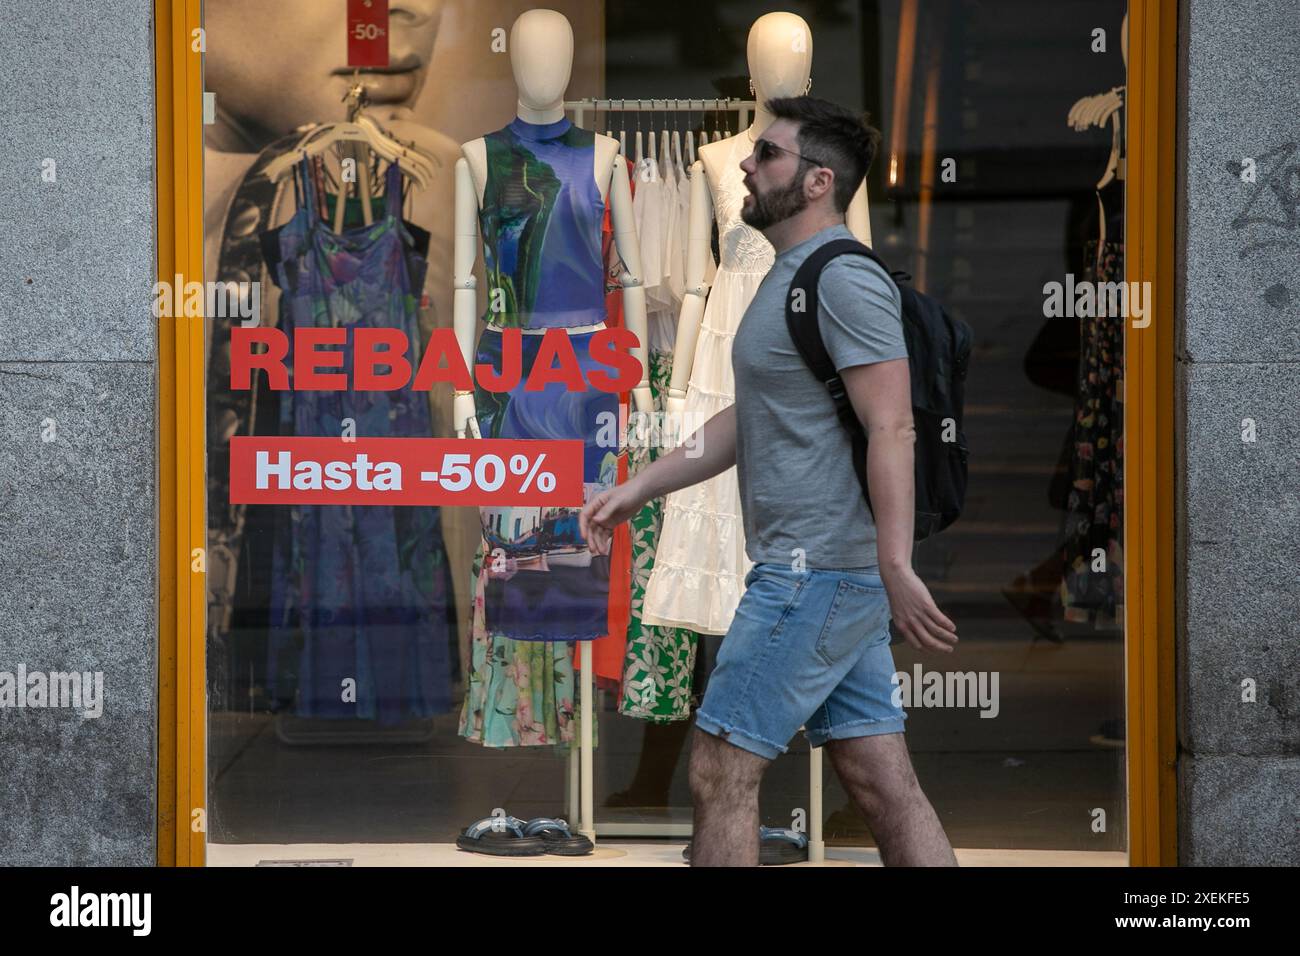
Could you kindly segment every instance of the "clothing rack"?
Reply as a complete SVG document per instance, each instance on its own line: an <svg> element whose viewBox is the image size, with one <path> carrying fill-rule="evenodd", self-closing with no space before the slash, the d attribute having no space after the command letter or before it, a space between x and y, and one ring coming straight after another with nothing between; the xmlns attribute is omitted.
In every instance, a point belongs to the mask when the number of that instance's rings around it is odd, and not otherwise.
<svg viewBox="0 0 1300 956"><path fill-rule="evenodd" d="M578 820L577 829L595 843L597 835L629 837L674 837L691 836L691 824L657 823L596 823L594 811L594 778L592 708L594 697L592 651L590 640L580 644L580 746L569 753L568 799L570 820ZM747 128L757 107L756 101L733 98L696 99L587 98L563 103L564 110L573 112L573 124L581 128L588 113L613 112L666 112L737 113L737 133ZM825 850L822 828L823 806L823 770L821 749L810 747L810 795L807 810L809 862L824 862Z"/></svg>
<svg viewBox="0 0 1300 956"><path fill-rule="evenodd" d="M756 101L733 98L693 99L667 98L609 98L599 99L588 98L574 101L565 101L564 110L574 112L573 123L582 128L587 112L664 112L737 113L737 132L747 127L757 105Z"/></svg>

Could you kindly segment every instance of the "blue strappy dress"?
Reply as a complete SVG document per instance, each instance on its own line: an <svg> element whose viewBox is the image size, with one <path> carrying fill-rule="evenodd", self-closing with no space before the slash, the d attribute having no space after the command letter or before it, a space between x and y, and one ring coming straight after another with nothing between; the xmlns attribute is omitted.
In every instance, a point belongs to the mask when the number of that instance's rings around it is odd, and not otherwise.
<svg viewBox="0 0 1300 956"><path fill-rule="evenodd" d="M300 639L297 714L306 717L374 719L384 724L444 712L451 707L450 633L455 624L450 569L437 507L291 505L287 533L276 542L270 624L273 649ZM292 371L294 330L301 327L400 328L412 345L412 366L418 361L417 315L426 262L413 248L413 238L401 220L401 172L395 164L387 170L384 215L372 224L335 232L322 220L310 166L304 160L295 171L299 205L293 219L266 238L277 259L270 270L281 291L280 326L291 342L286 364ZM339 437L350 418L357 437L431 437L428 399L408 387L391 391L286 391L280 400L282 435ZM348 335L343 366L352 368L352 335Z"/></svg>

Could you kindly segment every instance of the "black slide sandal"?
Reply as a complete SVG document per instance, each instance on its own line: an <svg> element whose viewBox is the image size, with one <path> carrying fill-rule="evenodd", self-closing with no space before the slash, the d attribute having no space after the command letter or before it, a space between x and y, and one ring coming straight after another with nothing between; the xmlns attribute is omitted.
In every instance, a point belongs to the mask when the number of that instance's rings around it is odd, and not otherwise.
<svg viewBox="0 0 1300 956"><path fill-rule="evenodd" d="M457 837L456 844L461 850L488 855L511 857L544 855L547 851L547 845L541 838L524 834L518 818L497 816L480 819Z"/></svg>
<svg viewBox="0 0 1300 956"><path fill-rule="evenodd" d="M760 866L784 865L793 863L808 862L808 843L806 835L790 829L760 826ZM689 842L683 849L682 856L683 860L689 862L691 858L691 845Z"/></svg>
<svg viewBox="0 0 1300 956"><path fill-rule="evenodd" d="M547 853L564 856L584 856L593 852L594 846L590 839L581 834L573 835L564 819L536 818L524 825L523 832L527 838L538 837L545 843Z"/></svg>

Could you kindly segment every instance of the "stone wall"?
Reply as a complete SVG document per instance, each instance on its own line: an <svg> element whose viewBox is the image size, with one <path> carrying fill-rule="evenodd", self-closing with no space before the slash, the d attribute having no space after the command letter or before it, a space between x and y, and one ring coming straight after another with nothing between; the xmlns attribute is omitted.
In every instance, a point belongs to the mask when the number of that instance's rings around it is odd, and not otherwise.
<svg viewBox="0 0 1300 956"><path fill-rule="evenodd" d="M1294 4L1262 0L1184 0L1180 8L1179 269L1179 339L1176 372L1180 420L1179 489L1179 776L1180 862L1193 865L1300 864L1300 83L1300 17Z"/></svg>
<svg viewBox="0 0 1300 956"><path fill-rule="evenodd" d="M153 864L155 855L156 577L155 327L150 310L156 243L152 7L148 0L79 0L75 2L5 5L0 33L0 111L7 132L0 143L0 451L0 695L7 673L57 672L102 673L102 710L53 706L0 709L0 865ZM39 704L39 680L24 689Z"/></svg>

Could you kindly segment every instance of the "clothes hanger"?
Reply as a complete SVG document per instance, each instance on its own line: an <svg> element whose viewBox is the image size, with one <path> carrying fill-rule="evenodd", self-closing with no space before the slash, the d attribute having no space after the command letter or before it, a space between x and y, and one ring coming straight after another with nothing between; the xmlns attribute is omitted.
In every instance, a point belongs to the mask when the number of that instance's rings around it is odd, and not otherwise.
<svg viewBox="0 0 1300 956"><path fill-rule="evenodd" d="M646 157L644 149L643 134L641 124L640 100L637 100L638 108L636 112L637 126L635 133L636 162L640 164Z"/></svg>
<svg viewBox="0 0 1300 956"><path fill-rule="evenodd" d="M694 128L691 101L688 100L688 105L686 142L687 164L688 168L694 164L696 160Z"/></svg>
<svg viewBox="0 0 1300 956"><path fill-rule="evenodd" d="M672 142L674 162L679 180L685 173L683 162L682 141L681 132L679 127L680 111L675 111L673 115L673 125ZM674 100L674 106L680 110L680 100Z"/></svg>
<svg viewBox="0 0 1300 956"><path fill-rule="evenodd" d="M620 109L618 114L620 150L626 157L627 154L627 141L625 117L626 113L625 108L625 101L620 99Z"/></svg>
<svg viewBox="0 0 1300 956"><path fill-rule="evenodd" d="M665 99L665 113L663 119L663 124L661 130L661 137L660 152L663 163L663 170L664 178L667 179L672 172L671 146L670 142L669 121L668 123L669 115L667 109L668 101Z"/></svg>
<svg viewBox="0 0 1300 956"><path fill-rule="evenodd" d="M366 117L358 117L359 122L338 122L323 124L308 132L295 147L268 164L265 174L274 182L279 182L301 158L318 155L339 143L354 143L367 146L384 159L395 163L422 189L428 188L434 175L434 168L430 160L411 147L407 147L378 132L378 126Z"/></svg>
<svg viewBox="0 0 1300 956"><path fill-rule="evenodd" d="M606 135L618 141L618 154L626 158L626 143L624 138L615 134L614 127L614 111L608 108L605 112L605 120L607 128ZM612 107L612 100L608 103Z"/></svg>
<svg viewBox="0 0 1300 956"><path fill-rule="evenodd" d="M344 100L347 104L348 120L317 125L306 132L295 147L267 165L265 174L273 182L278 182L303 158L318 155L336 144L352 144L365 146L384 159L397 165L420 189L428 189L436 175L434 160L393 138L374 121L361 113L365 103L365 92L357 74ZM358 166L358 186L369 186L360 179L369 177L369 168L362 169L364 157L354 155ZM369 224L369 203L363 203L363 214Z"/></svg>
<svg viewBox="0 0 1300 956"><path fill-rule="evenodd" d="M407 160L412 168L419 169L430 183L435 178L442 163L438 160L421 151L415 146L397 139L372 118L359 113L354 121L359 125L371 131L377 142L395 149L399 158Z"/></svg>
<svg viewBox="0 0 1300 956"><path fill-rule="evenodd" d="M284 154L267 167L266 175L274 182L278 182L302 159L318 155L340 144L349 149L356 164L356 178L357 196L361 203L363 225L373 224L373 214L370 203L371 195L369 162L357 147L368 148L380 157L398 166L399 170L419 189L427 189L432 180L428 163L415 159L413 151L375 135L363 125L348 123L336 123L319 128L295 149ZM348 184L340 181L336 190L337 197L333 225L334 232L343 230Z"/></svg>

